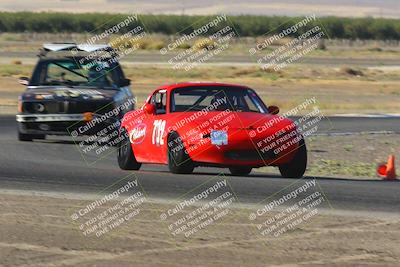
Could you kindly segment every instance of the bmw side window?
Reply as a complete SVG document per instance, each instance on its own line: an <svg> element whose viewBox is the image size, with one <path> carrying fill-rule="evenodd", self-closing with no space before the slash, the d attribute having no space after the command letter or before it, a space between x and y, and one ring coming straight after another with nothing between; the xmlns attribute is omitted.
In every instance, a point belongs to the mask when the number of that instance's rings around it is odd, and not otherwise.
<svg viewBox="0 0 400 267"><path fill-rule="evenodd" d="M166 93L162 92L158 92L154 94L152 98L151 103L155 105L156 109L156 114L165 114L166 112Z"/></svg>

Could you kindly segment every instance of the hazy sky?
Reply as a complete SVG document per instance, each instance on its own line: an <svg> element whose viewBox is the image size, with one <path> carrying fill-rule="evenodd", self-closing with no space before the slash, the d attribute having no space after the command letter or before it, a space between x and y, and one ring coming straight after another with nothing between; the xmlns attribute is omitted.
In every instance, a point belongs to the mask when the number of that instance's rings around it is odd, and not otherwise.
<svg viewBox="0 0 400 267"><path fill-rule="evenodd" d="M315 13L321 16L331 15L342 16L356 16L393 17L400 18L400 0L289 0L233 0L229 1L219 0L27 0L23 1L7 0L0 0L0 10L5 11L49 11L88 12L118 12L122 13L133 12L141 13L196 14L213 14L217 13L236 14L282 15L301 15Z"/></svg>

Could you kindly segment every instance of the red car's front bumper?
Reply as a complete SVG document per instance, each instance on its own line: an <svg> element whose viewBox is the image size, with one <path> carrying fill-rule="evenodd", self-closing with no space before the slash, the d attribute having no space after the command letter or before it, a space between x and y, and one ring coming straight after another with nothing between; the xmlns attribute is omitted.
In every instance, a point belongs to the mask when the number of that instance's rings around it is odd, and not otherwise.
<svg viewBox="0 0 400 267"><path fill-rule="evenodd" d="M212 165L224 167L235 166L261 167L264 166L276 166L291 161L297 150L299 141L302 137L296 133L286 137L281 136L274 140L267 141L267 136L271 136L271 133L250 137L250 130L229 131L228 136L228 145L215 145L211 144L210 138L205 138L194 143L187 144L186 149L192 160L200 165ZM274 146L272 142L280 144Z"/></svg>

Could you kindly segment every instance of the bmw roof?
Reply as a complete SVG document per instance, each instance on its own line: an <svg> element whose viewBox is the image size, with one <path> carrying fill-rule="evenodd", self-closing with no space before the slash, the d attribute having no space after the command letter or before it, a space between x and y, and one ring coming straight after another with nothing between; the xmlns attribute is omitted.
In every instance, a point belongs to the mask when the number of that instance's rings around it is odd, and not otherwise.
<svg viewBox="0 0 400 267"><path fill-rule="evenodd" d="M103 55L106 57L116 57L116 52L110 45L106 44L87 44L65 43L45 43L39 51L38 57L45 57L48 53L52 53L55 57L72 57L70 56L76 57L81 56L86 53L96 53L97 56Z"/></svg>
<svg viewBox="0 0 400 267"><path fill-rule="evenodd" d="M72 50L88 52L101 51L111 51L112 47L106 44L86 44L66 43L46 43L48 44L43 44L43 49L47 51L57 52L60 51L68 51Z"/></svg>

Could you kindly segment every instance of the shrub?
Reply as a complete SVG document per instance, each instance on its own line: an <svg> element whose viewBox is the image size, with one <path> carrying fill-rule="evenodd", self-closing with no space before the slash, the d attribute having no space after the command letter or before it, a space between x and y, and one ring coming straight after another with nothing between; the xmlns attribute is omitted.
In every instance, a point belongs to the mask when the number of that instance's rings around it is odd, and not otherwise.
<svg viewBox="0 0 400 267"><path fill-rule="evenodd" d="M340 71L341 73L353 76L363 76L363 72L360 70L345 66L345 67L340 68Z"/></svg>
<svg viewBox="0 0 400 267"><path fill-rule="evenodd" d="M211 40L208 38L203 38L196 40L196 41L193 46L194 49L199 50L205 49L208 50L213 50L217 48L217 43L212 40Z"/></svg>

